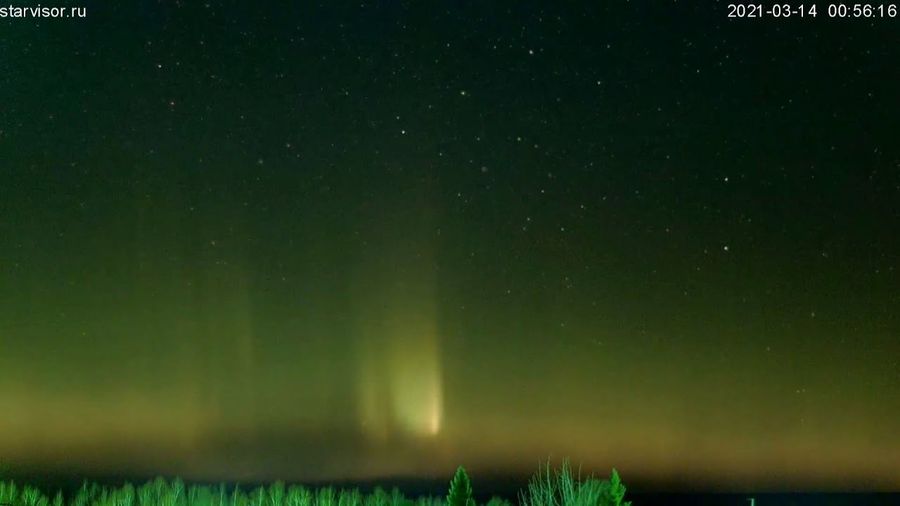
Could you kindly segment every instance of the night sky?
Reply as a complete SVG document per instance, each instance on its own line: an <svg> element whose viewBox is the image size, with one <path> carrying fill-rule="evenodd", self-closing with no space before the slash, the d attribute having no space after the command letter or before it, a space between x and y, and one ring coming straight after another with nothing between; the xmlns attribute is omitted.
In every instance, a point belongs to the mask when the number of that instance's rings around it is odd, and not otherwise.
<svg viewBox="0 0 900 506"><path fill-rule="evenodd" d="M0 19L0 466L37 475L177 474L187 479L268 480L366 479L397 475L444 478L461 463L474 475L527 475L542 461L565 457L605 476L615 466L627 484L691 484L722 489L900 490L900 19L830 21L821 5L818 19L733 20L721 2L292 2L84 2L86 19Z"/></svg>

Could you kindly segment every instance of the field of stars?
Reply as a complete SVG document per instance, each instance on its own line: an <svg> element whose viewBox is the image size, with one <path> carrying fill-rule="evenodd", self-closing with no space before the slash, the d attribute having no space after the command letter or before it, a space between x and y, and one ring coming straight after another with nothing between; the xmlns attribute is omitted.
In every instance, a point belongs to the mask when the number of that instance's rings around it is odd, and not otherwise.
<svg viewBox="0 0 900 506"><path fill-rule="evenodd" d="M606 476L613 467L636 489L900 491L900 94L898 20L733 20L718 2L100 2L84 0L85 18L0 18L0 476L179 476L198 481L366 480L397 476L446 480L461 463L475 477L527 476L550 457Z"/></svg>

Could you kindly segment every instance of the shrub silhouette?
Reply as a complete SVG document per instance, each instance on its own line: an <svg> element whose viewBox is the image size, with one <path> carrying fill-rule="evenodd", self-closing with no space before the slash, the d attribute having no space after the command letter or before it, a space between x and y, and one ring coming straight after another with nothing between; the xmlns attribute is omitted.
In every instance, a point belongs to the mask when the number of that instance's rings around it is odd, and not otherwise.
<svg viewBox="0 0 900 506"><path fill-rule="evenodd" d="M545 468L540 468L528 484L527 491L520 493L520 506L631 506L630 502L622 502L625 492L625 487L622 483L616 470L612 471L611 479L602 481L595 478L590 478L583 481L573 476L567 460L562 463L561 471L557 471L551 476L549 462Z"/></svg>
<svg viewBox="0 0 900 506"><path fill-rule="evenodd" d="M455 474L450 483L449 493L447 497L447 502L448 506L475 506L475 502L472 496L472 489L470 481L463 467L459 466Z"/></svg>

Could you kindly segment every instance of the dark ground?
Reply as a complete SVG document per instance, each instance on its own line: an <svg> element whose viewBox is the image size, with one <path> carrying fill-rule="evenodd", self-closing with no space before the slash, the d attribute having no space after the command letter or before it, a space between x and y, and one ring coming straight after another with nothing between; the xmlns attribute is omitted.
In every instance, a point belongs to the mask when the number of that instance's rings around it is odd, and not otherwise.
<svg viewBox="0 0 900 506"><path fill-rule="evenodd" d="M677 506L681 505L712 506L749 506L749 498L755 498L755 506L900 506L900 493L826 493L820 492L798 493L721 493L685 492L642 492L639 487L631 486L626 482L627 491L625 499L631 502L633 506ZM379 485L387 491L396 485L408 497L416 497L424 495L445 496L448 479L424 480L420 479L398 480L382 480L375 482L351 482L310 483L305 485L313 488L330 485L340 488L358 488L366 494ZM517 494L527 485L527 479L479 480L475 477L473 483L476 498L480 504L497 495L518 505ZM82 479L44 477L11 476L18 481L31 483L47 491L61 489L66 494L75 492L82 483ZM144 477L89 477L87 480L110 486L119 486L126 481L140 484L153 478ZM240 483L241 488L249 490L260 483Z"/></svg>

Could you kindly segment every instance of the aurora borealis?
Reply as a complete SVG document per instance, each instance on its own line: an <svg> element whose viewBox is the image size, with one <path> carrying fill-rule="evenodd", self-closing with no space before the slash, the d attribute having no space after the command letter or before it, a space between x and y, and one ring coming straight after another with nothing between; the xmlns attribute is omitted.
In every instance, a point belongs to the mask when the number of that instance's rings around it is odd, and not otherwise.
<svg viewBox="0 0 900 506"><path fill-rule="evenodd" d="M605 476L612 466L639 488L695 486L723 490L899 490L900 486L900 118L898 20L729 20L713 2L505 3L332 2L285 5L226 2L85 2L85 19L0 19L0 470L36 475L176 475L199 480L301 480L448 476L461 463L474 475L528 475L540 461L565 457Z"/></svg>

